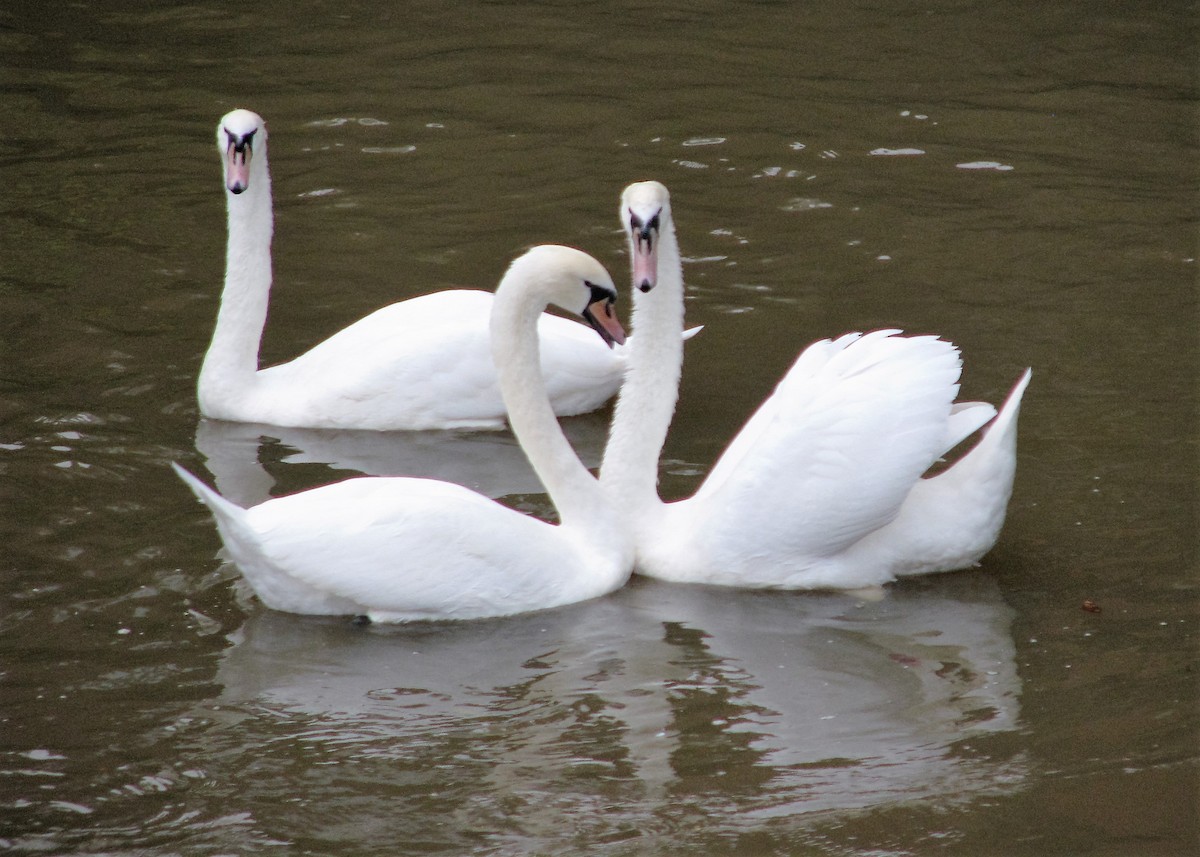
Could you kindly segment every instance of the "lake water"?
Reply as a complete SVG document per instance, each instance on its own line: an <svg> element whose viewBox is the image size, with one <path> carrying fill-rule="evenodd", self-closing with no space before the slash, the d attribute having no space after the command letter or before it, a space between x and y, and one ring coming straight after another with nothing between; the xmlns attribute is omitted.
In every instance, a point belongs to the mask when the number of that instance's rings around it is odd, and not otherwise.
<svg viewBox="0 0 1200 857"><path fill-rule="evenodd" d="M781 2L372 4L8 0L0 10L0 576L0 850L18 854L1171 855L1194 853L1198 836L1197 313L1196 29L1193 4ZM551 509L507 434L355 435L216 425L198 420L193 387L216 313L224 260L224 206L212 129L233 106L254 108L270 122L276 212L275 287L262 359L283 361L381 304L450 285L492 287L511 258L531 243L570 242L602 258L620 282L627 270L615 209L625 183L655 177L670 186L685 257L689 323L707 327L688 347L681 403L663 461L663 492L684 496L805 343L881 325L944 335L963 348L963 397L998 402L1027 365L1035 371L1021 416L1018 474L1005 532L979 569L896 584L876 603L841 595L713 591L637 580L610 598L497 622L371 628L269 612L243 592L206 513L167 467L177 459L246 503L362 473L413 472L460 480L539 515ZM598 463L607 411L568 422L583 457Z"/></svg>

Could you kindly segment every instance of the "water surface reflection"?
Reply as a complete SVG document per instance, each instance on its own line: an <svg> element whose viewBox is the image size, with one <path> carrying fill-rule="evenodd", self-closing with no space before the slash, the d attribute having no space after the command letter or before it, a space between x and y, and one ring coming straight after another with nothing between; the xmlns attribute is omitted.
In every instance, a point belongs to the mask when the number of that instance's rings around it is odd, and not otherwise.
<svg viewBox="0 0 1200 857"><path fill-rule="evenodd" d="M935 799L942 805L1020 789L1026 771L1020 754L989 751L986 738L1018 728L1021 690L1011 633L1013 614L986 576L965 574L893 589L878 603L840 595L788 597L639 582L610 599L500 622L357 628L343 621L309 620L258 609L233 636L216 672L221 696L196 714L211 724L191 736L192 752L216 790L237 789L258 833L279 836L302 821L286 807L255 794L276 785L252 773L264 752L275 761L354 767L353 783L328 772L304 797L329 817L372 817L381 792L403 817L408 801L420 800L435 829L502 831L492 841L550 846L599 823L592 813L602 809L609 828L648 838L647 847L684 841L691 813L731 809L741 825L776 817L797 819Z"/></svg>
<svg viewBox="0 0 1200 857"><path fill-rule="evenodd" d="M279 494L311 487L316 483L298 484L294 471L281 490L274 490L275 480L260 460L270 445L272 457L285 465L322 464L333 470L380 476L407 476L436 479L461 484L491 498L517 494L542 494L544 489L510 431L403 431L389 432L310 429L202 419L197 423L195 443L220 493L242 506L254 505ZM608 413L604 411L561 421L565 432L586 467L598 468L607 436ZM323 482L337 481L332 475Z"/></svg>

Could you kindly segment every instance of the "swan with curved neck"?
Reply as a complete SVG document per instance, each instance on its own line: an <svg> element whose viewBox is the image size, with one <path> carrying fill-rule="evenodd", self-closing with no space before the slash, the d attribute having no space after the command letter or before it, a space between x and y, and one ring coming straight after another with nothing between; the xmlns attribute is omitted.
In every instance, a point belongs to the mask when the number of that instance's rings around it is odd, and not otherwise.
<svg viewBox="0 0 1200 857"><path fill-rule="evenodd" d="M1016 419L1029 372L1025 373L981 441L955 465L933 478L921 478L936 460L997 414L985 403L954 404L961 365L955 346L931 336L901 337L897 331L851 334L808 347L723 453L694 497L664 504L657 494L658 460L677 400L682 357L683 289L682 268L667 188L656 182L639 182L625 189L619 213L629 242L634 291L628 374L617 403L599 481L619 503L636 543L638 573L667 580L747 587L801 589L857 589L877 587L899 576L972 566L994 544L1004 519L1015 470Z"/></svg>
<svg viewBox="0 0 1200 857"><path fill-rule="evenodd" d="M455 484L409 477L361 477L271 500L246 510L229 502L177 465L176 472L211 510L228 553L264 603L273 609L302 614L364 614L377 621L483 618L559 606L606 594L623 584L632 570L633 543L608 495L577 458L556 421L539 369L538 318L549 302L584 314L606 342L623 343L624 335L611 310L616 293L608 274L594 258L571 248L543 244L514 261L496 291L490 326L499 382L513 430L556 507L561 523L555 526L520 513Z"/></svg>
<svg viewBox="0 0 1200 857"><path fill-rule="evenodd" d="M197 382L200 412L209 418L299 427L384 430L395 429L485 428L503 426L505 414L488 345L488 320L494 298L490 292L464 289L445 290L391 304L357 321L288 363L259 370L259 353L271 289L273 214L265 122L257 114L239 108L222 118L216 130L217 147L223 159L228 217L228 236L225 284L215 330ZM538 319L543 374L552 406L559 415L581 414L598 408L618 390L624 371L623 349L609 349L580 323L547 314Z"/></svg>

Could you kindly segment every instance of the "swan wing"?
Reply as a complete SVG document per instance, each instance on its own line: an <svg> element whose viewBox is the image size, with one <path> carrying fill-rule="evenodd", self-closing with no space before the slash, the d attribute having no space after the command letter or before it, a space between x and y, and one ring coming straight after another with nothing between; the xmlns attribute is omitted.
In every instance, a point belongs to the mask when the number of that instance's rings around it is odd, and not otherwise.
<svg viewBox="0 0 1200 857"><path fill-rule="evenodd" d="M299 582L361 606L361 611L379 620L458 619L509 614L556 605L572 598L567 590L583 570L573 567L571 547L555 527L500 505L458 485L427 479L361 477L270 501L246 511L267 559Z"/></svg>
<svg viewBox="0 0 1200 857"><path fill-rule="evenodd" d="M943 450L961 365L956 347L933 336L901 337L897 331L879 331L865 335L852 334L816 343L802 353L774 391L729 446L691 502L702 522L696 528L738 549L768 556L829 557L892 519L915 482Z"/></svg>

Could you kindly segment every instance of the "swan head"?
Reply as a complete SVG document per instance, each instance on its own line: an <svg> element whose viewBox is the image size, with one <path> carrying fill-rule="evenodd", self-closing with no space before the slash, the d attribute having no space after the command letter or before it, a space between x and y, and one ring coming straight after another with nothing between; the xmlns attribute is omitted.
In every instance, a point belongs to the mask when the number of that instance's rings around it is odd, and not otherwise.
<svg viewBox="0 0 1200 857"><path fill-rule="evenodd" d="M658 250L661 224L670 219L670 199L666 186L656 181L643 181L630 184L622 194L620 217L626 229L632 262L634 286L642 292L649 292L657 284Z"/></svg>
<svg viewBox="0 0 1200 857"><path fill-rule="evenodd" d="M510 278L518 281L541 301L580 315L610 347L625 342L625 333L616 315L614 307L617 297L617 290L608 272L595 258L579 250L561 245L540 245L531 249L513 262L499 289L511 289Z"/></svg>
<svg viewBox="0 0 1200 857"><path fill-rule="evenodd" d="M265 122L257 113L243 109L237 109L223 116L216 131L217 146L222 155L226 188L231 194L241 194L250 186L250 169L255 149L265 152L267 134Z"/></svg>

